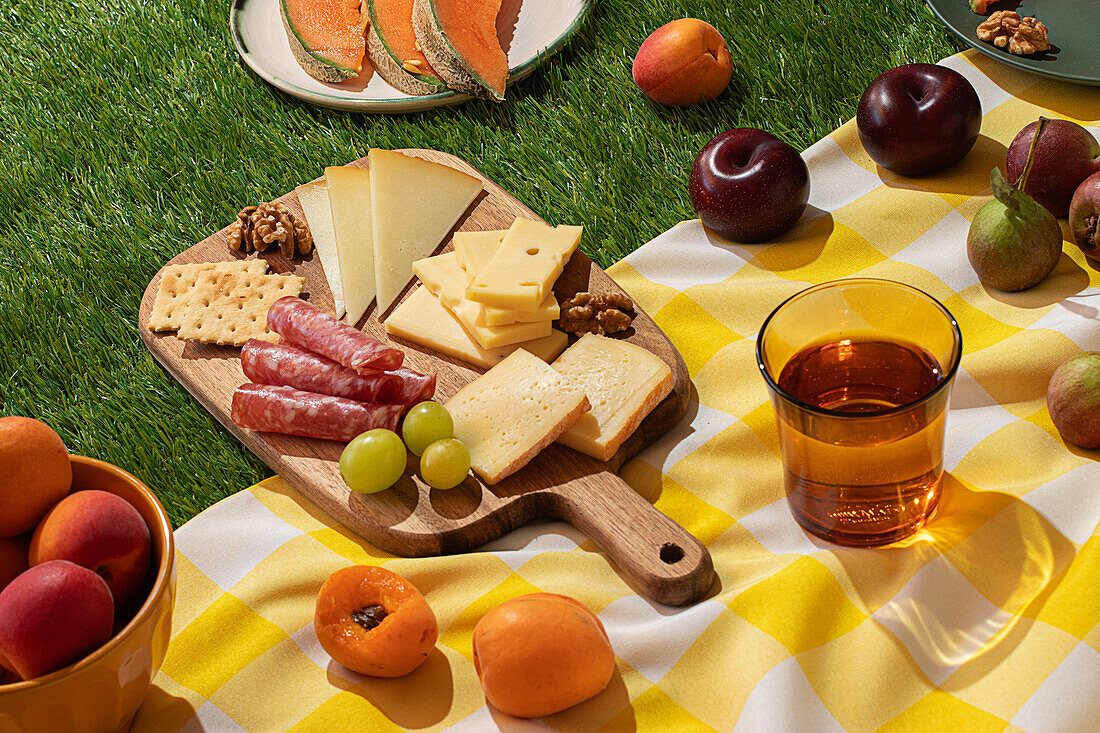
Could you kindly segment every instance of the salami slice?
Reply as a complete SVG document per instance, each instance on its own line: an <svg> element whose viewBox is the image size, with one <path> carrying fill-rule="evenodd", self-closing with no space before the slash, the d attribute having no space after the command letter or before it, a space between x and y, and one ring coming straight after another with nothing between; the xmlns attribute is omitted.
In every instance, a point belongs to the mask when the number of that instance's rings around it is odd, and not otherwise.
<svg viewBox="0 0 1100 733"><path fill-rule="evenodd" d="M403 381L401 393L398 400L407 407L411 407L423 401L430 400L435 392L437 378L435 374L425 375L408 368L403 368L387 373L400 376Z"/></svg>
<svg viewBox="0 0 1100 733"><path fill-rule="evenodd" d="M248 383L240 386L233 394L230 417L237 426L247 429L347 442L363 432L378 428L396 430L404 409L403 405L388 405L365 403L334 396L317 394L288 387Z"/></svg>
<svg viewBox="0 0 1100 733"><path fill-rule="evenodd" d="M286 386L305 391L347 398L359 401L391 404L403 403L406 377L402 372L410 371L358 373L322 356L289 344L277 344L252 338L241 349L241 363L245 375L252 383Z"/></svg>
<svg viewBox="0 0 1100 733"><path fill-rule="evenodd" d="M297 297L289 296L278 299L268 310L268 326L291 344L326 357L361 374L373 371L385 371L397 369L401 366L404 356L403 352L396 348L385 344L319 310Z"/></svg>

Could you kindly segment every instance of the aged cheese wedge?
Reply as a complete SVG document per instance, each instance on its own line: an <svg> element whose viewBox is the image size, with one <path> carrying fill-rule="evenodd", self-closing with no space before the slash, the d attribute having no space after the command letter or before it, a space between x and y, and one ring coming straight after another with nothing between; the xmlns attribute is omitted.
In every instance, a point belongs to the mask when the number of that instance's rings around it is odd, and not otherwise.
<svg viewBox="0 0 1100 733"><path fill-rule="evenodd" d="M440 303L460 321L467 332L484 348L503 346L550 335L552 321L518 322L506 325L492 326L476 325L477 315L486 307L463 298L466 286L465 277L454 251L413 262L413 269L426 288L436 295Z"/></svg>
<svg viewBox="0 0 1100 733"><path fill-rule="evenodd" d="M380 316L386 312L413 278L412 263L431 254L444 239L483 188L482 181L448 166L386 150L372 149L369 154L371 177L371 198L378 311Z"/></svg>
<svg viewBox="0 0 1100 733"><path fill-rule="evenodd" d="M439 303L438 299L425 287L419 287L403 302L394 309L385 323L386 332L459 360L487 369L499 363L516 350L522 348L548 363L560 354L567 344L568 338L564 332L552 329L549 335L535 340L489 349L480 346L465 330L457 319Z"/></svg>
<svg viewBox="0 0 1100 733"><path fill-rule="evenodd" d="M467 286L480 273L496 253L507 230L495 230L482 232L456 232L453 238L454 251L465 274ZM505 309L481 304L475 322L479 326L505 325L517 322L528 322L557 319L560 314L560 307L551 292L534 313Z"/></svg>
<svg viewBox="0 0 1100 733"><path fill-rule="evenodd" d="M578 244L583 228L579 226L562 226L554 227L528 219L516 219L493 258L468 286L466 292L467 299L493 306L529 312L535 312L551 292L554 283Z"/></svg>
<svg viewBox="0 0 1100 733"><path fill-rule="evenodd" d="M340 269L334 227L326 180L320 179L295 188L298 198L306 217L323 270L335 302L335 316L340 319L346 312L340 274Z"/></svg>
<svg viewBox="0 0 1100 733"><path fill-rule="evenodd" d="M671 392L673 385L672 372L667 364L649 351L628 342L587 333L555 361L551 366L581 386L591 403L591 409L558 438L559 442L602 461L607 461L662 399Z"/></svg>
<svg viewBox="0 0 1100 733"><path fill-rule="evenodd" d="M516 472L572 425L589 407L589 400L577 384L530 353L520 349L455 394L445 405L454 422L454 436L468 446L473 471L491 485Z"/></svg>
<svg viewBox="0 0 1100 733"><path fill-rule="evenodd" d="M375 262L371 210L370 172L361 168L337 166L325 168L325 173L342 285L348 323L355 325L367 310L376 293Z"/></svg>

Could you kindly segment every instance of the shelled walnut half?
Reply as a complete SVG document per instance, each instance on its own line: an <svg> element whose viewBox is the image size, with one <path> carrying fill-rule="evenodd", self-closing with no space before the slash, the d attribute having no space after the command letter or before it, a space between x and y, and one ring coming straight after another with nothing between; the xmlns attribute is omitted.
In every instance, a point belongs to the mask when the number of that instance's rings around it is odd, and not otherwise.
<svg viewBox="0 0 1100 733"><path fill-rule="evenodd" d="M630 327L633 319L634 304L630 298L624 294L615 293L603 295L594 295L588 292L581 292L560 304L561 314L558 324L561 330L578 335L589 333L603 335L621 332Z"/></svg>
<svg viewBox="0 0 1100 733"><path fill-rule="evenodd" d="M304 255L309 253L313 246L313 237L305 220L297 218L283 203L262 203L256 206L247 206L238 213L237 221L227 236L227 244L230 249L243 252L264 251L273 246L278 246L282 254L289 259L297 254Z"/></svg>
<svg viewBox="0 0 1100 733"><path fill-rule="evenodd" d="M977 38L1016 55L1030 55L1049 50L1051 46L1048 37L1048 30L1044 24L1033 17L1021 17L1016 11L995 11L977 27Z"/></svg>

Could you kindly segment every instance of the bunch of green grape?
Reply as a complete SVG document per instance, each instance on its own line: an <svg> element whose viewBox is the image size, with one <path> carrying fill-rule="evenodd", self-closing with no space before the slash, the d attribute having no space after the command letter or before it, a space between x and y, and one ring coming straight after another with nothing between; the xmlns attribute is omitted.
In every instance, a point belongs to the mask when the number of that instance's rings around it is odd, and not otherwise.
<svg viewBox="0 0 1100 733"><path fill-rule="evenodd" d="M470 456L467 447L460 441L453 438L453 420L444 406L433 401L425 401L411 408L405 417L402 426L403 441L395 432L385 429L370 430L358 436L348 443L340 457L339 468L342 477L351 489L360 493L375 493L389 488L402 476L407 465L407 450L420 457L420 470L422 478L431 487L442 490L453 488L464 481L470 470Z"/></svg>

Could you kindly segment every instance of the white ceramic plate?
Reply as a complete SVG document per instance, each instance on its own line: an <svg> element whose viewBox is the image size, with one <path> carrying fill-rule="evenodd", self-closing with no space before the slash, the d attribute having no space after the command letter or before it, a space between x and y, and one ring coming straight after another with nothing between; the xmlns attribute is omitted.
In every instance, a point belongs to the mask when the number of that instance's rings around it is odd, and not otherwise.
<svg viewBox="0 0 1100 733"><path fill-rule="evenodd" d="M462 103L471 97L450 91L419 97L407 95L390 86L375 72L365 86L358 78L338 85L321 82L307 75L293 57L280 15L279 0L232 0L230 7L230 30L241 58L260 77L280 90L311 103L341 110L376 113L406 113ZM510 69L510 85L530 75L539 63L558 51L581 24L595 0L504 0L498 30L507 52ZM505 19L514 17L514 26Z"/></svg>

